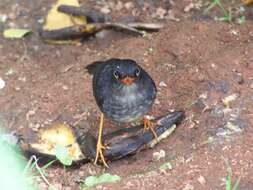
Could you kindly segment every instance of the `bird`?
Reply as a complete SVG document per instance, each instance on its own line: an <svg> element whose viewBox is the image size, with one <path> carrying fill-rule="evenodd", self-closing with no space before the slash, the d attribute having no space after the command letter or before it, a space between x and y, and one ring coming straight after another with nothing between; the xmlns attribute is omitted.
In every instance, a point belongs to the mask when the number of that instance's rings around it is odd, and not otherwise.
<svg viewBox="0 0 253 190"><path fill-rule="evenodd" d="M153 127L153 123L145 116L152 106L156 98L157 90L155 83L149 74L135 61L131 59L126 59L112 58L105 61L96 61L86 66L87 71L93 76L92 82L93 92L96 102L101 112L96 153L94 163L97 164L99 158L100 158L104 166L108 167L103 154L103 150L106 148L102 142L102 135L104 116L118 123L131 123L142 120L143 118L144 130L150 129L156 139L158 138Z"/></svg>

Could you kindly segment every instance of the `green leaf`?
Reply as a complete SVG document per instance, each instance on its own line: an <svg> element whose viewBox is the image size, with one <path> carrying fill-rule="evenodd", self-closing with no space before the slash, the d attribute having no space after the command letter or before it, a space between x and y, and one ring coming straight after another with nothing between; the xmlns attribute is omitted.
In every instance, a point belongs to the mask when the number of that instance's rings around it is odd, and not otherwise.
<svg viewBox="0 0 253 190"><path fill-rule="evenodd" d="M3 35L5 38L21 38L25 36L27 34L31 32L31 30L27 29L18 29L10 28L12 29L8 29L4 30Z"/></svg>
<svg viewBox="0 0 253 190"><path fill-rule="evenodd" d="M231 174L228 174L226 178L226 190L231 190Z"/></svg>
<svg viewBox="0 0 253 190"><path fill-rule="evenodd" d="M55 154L58 160L64 165L68 166L72 164L73 160L73 159L68 153L68 151L66 147L60 145L56 145L55 150Z"/></svg>
<svg viewBox="0 0 253 190"><path fill-rule="evenodd" d="M98 184L112 182L116 182L120 180L121 179L120 176L116 175L112 175L108 173L105 173L99 176L90 176L85 179L85 186L87 186L83 189L86 189L90 187L94 186Z"/></svg>
<svg viewBox="0 0 253 190"><path fill-rule="evenodd" d="M238 190L240 182L240 179L242 178L238 178L235 183L232 190Z"/></svg>

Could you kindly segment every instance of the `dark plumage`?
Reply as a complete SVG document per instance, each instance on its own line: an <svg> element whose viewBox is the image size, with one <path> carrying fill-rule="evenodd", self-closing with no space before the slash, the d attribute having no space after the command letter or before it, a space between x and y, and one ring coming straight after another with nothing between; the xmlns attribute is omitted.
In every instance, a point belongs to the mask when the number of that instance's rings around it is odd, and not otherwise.
<svg viewBox="0 0 253 190"><path fill-rule="evenodd" d="M86 68L90 74L93 74L93 93L96 100L97 104L102 112L108 117L117 122L123 123L132 122L142 118L149 110L153 104L155 99L157 90L154 82L147 72L142 68L134 61L129 59L111 59L104 62L96 62L89 65Z"/></svg>

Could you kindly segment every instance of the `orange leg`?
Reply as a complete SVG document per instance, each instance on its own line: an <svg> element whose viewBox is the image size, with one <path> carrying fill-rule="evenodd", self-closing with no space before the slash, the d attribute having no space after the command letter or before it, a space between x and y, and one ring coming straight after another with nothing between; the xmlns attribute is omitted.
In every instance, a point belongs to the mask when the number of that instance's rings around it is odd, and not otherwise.
<svg viewBox="0 0 253 190"><path fill-rule="evenodd" d="M100 120L99 131L96 150L96 155L95 159L94 164L96 164L100 156L102 162L104 165L104 166L108 167L107 163L106 163L103 153L103 149L104 151L105 147L102 143L102 133L103 125L104 115L102 112Z"/></svg>
<svg viewBox="0 0 253 190"><path fill-rule="evenodd" d="M152 123L153 122L148 119L144 117L143 122L144 126L144 130L151 130L151 131L153 134L156 140L158 137L154 129L153 130L154 124Z"/></svg>

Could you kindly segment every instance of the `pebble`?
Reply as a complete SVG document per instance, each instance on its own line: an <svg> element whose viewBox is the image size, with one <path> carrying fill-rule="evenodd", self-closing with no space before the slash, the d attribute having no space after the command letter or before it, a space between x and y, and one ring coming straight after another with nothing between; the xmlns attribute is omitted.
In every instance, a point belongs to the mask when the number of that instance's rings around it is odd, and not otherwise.
<svg viewBox="0 0 253 190"><path fill-rule="evenodd" d="M21 87L17 86L13 88L16 90L14 91L20 91L21 89Z"/></svg>
<svg viewBox="0 0 253 190"><path fill-rule="evenodd" d="M119 0L115 6L115 8L118 12L119 11L124 7L122 2L120 1Z"/></svg>
<svg viewBox="0 0 253 190"><path fill-rule="evenodd" d="M181 190L194 190L194 186L190 184L186 184L184 188Z"/></svg>
<svg viewBox="0 0 253 190"><path fill-rule="evenodd" d="M105 7L102 7L100 11L105 14L109 14L111 11L109 7L107 6L103 6Z"/></svg>
<svg viewBox="0 0 253 190"><path fill-rule="evenodd" d="M197 180L198 180L198 181L201 185L205 185L206 183L206 179L201 175L200 175Z"/></svg>
<svg viewBox="0 0 253 190"><path fill-rule="evenodd" d="M184 12L188 12L192 10L192 9L196 7L194 5L191 1L191 3L187 5L184 9Z"/></svg>
<svg viewBox="0 0 253 190"><path fill-rule="evenodd" d="M62 88L62 89L66 91L67 90L69 90L69 87L67 85L63 85Z"/></svg>
<svg viewBox="0 0 253 190"><path fill-rule="evenodd" d="M160 87L167 87L167 84L163 81L162 80L159 84Z"/></svg>
<svg viewBox="0 0 253 190"><path fill-rule="evenodd" d="M153 155L153 160L156 161L157 161L165 157L166 153L164 150L160 150L159 152L154 152Z"/></svg>
<svg viewBox="0 0 253 190"><path fill-rule="evenodd" d="M6 83L5 82L0 76L0 90L4 88Z"/></svg>
<svg viewBox="0 0 253 190"><path fill-rule="evenodd" d="M154 103L157 105L160 105L160 101L157 99L156 98Z"/></svg>
<svg viewBox="0 0 253 190"><path fill-rule="evenodd" d="M7 76L9 76L15 74L17 72L13 69L11 68L4 74Z"/></svg>
<svg viewBox="0 0 253 190"><path fill-rule="evenodd" d="M133 2L129 1L130 2L126 2L124 5L125 8L129 10L130 9L134 8L134 6Z"/></svg>
<svg viewBox="0 0 253 190"><path fill-rule="evenodd" d="M156 17L160 19L163 19L165 16L167 12L164 8L160 7L159 6L156 10L155 14L151 16Z"/></svg>

